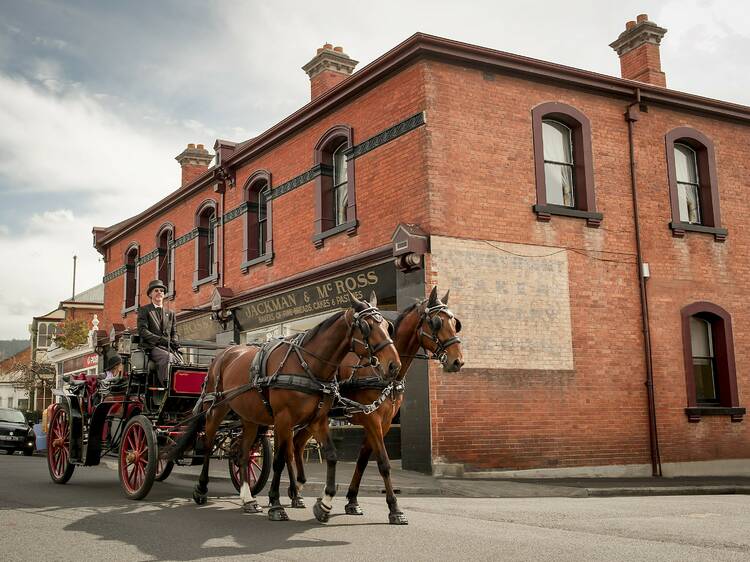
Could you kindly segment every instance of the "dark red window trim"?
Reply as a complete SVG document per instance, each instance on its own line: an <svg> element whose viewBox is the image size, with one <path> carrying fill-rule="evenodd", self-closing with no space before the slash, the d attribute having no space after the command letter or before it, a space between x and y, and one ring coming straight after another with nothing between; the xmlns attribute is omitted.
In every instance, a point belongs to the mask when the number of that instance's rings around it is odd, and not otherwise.
<svg viewBox="0 0 750 562"><path fill-rule="evenodd" d="M266 202L266 224L265 228L266 238L264 248L259 248L257 254L251 251L251 237L258 228L257 213L250 207L254 197L256 202L258 190L254 188L260 184L269 189L269 194L272 187L272 180L271 173L266 170L258 170L251 175L246 182L243 191L243 197L247 207L243 233L243 260L241 267L243 274L247 272L251 266L261 263L271 266L273 261L272 218L272 198Z"/></svg>
<svg viewBox="0 0 750 562"><path fill-rule="evenodd" d="M175 239L175 226L170 222L166 222L157 230L156 241L157 255L155 269L155 275L154 279L160 279L163 283L164 281L160 276L160 271L162 262L165 258L165 252L168 256L169 268L169 278L167 283L167 292L165 296L167 298L173 299L175 295L175 249L168 244L165 249L161 243L164 232L171 231L171 239L173 243Z"/></svg>
<svg viewBox="0 0 750 562"><path fill-rule="evenodd" d="M551 221L551 215L585 218L587 226L595 228L600 225L603 215L596 211L590 121L583 113L571 106L558 102L546 102L532 108L532 129L537 202L532 208L540 221ZM547 203L542 125L544 119L556 120L571 128L573 140L575 195L576 208L572 208Z"/></svg>
<svg viewBox="0 0 750 562"><path fill-rule="evenodd" d="M140 246L135 241L129 245L124 254L124 264L126 269L124 277L123 288L123 297L122 316L125 317L128 313L137 309L139 305L139 278L140 268L137 261L140 257ZM136 255L130 264L129 257L132 254ZM132 289L132 302L129 302L129 293ZM134 285L132 288L130 283Z"/></svg>
<svg viewBox="0 0 750 562"><path fill-rule="evenodd" d="M687 231L700 232L713 234L716 241L723 242L727 236L727 230L721 227L719 194L716 170L714 145L710 138L699 131L690 127L678 127L668 132L665 137L668 180L672 220L670 227L675 237L683 237ZM703 224L697 225L681 222L680 217L674 153L674 143L683 143L696 150L699 180L699 197Z"/></svg>
<svg viewBox="0 0 750 562"><path fill-rule="evenodd" d="M733 421L741 421L746 409L739 407L731 318L728 312L713 303L702 301L684 307L681 312L682 322L682 336L687 399L686 413L690 422L698 422L702 415L730 415ZM716 379L719 396L719 405L715 407L699 404L697 400L693 370L693 359L690 320L694 316L709 320L711 325L716 365Z"/></svg>
<svg viewBox="0 0 750 562"><path fill-rule="evenodd" d="M195 227L197 230L197 235L195 238L195 266L193 280L193 290L197 291L200 286L206 283L218 281L218 253L216 244L218 231L218 206L216 201L212 199L208 199L201 204L195 214ZM212 263L204 263L207 258L203 254L206 250L207 239L209 231L209 228L213 228L213 233L214 247ZM207 214L207 209L213 209L213 214L214 222L213 227L202 224L204 215Z"/></svg>
<svg viewBox="0 0 750 562"><path fill-rule="evenodd" d="M322 247L325 239L341 232L346 232L351 236L356 234L358 223L356 214L355 161L350 151L347 155L347 198L346 221L342 224L336 225L333 213L333 206L330 197L332 185L332 164L331 157L333 150L341 141L345 140L349 149L353 148L353 129L348 125L336 125L327 131L320 139L314 149L314 166L320 165L320 173L315 179L314 193L315 201L315 217L313 241L316 247Z"/></svg>

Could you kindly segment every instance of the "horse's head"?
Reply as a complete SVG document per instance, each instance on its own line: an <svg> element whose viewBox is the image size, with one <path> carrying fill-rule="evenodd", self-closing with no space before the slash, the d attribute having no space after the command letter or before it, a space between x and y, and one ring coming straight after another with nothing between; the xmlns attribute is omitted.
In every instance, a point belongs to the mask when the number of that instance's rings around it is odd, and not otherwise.
<svg viewBox="0 0 750 562"><path fill-rule="evenodd" d="M421 346L440 360L444 371L449 372L458 372L464 364L462 350L461 341L457 334L461 329L461 323L448 308L449 290L441 300L437 296L437 287L434 286L429 298L420 305L419 335Z"/></svg>
<svg viewBox="0 0 750 562"><path fill-rule="evenodd" d="M353 294L349 293L352 306L347 312L351 327L351 350L362 359L368 359L373 367L379 368L381 372L389 378L396 378L401 368L400 358L391 338L393 334L393 325L385 319L377 308L377 298L373 291L369 302L358 300Z"/></svg>

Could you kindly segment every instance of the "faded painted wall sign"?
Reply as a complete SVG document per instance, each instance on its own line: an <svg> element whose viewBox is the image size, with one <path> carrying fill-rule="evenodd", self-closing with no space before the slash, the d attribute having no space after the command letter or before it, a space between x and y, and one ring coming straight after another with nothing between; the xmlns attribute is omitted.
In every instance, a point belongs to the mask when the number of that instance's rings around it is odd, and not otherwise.
<svg viewBox="0 0 750 562"><path fill-rule="evenodd" d="M384 310L395 309L396 280L394 266L389 262L302 287L297 289L248 303L234 310L242 331L251 330L289 320L322 313L349 305L348 290L360 299L369 299L371 292L375 291L378 298L378 307Z"/></svg>
<svg viewBox="0 0 750 562"><path fill-rule="evenodd" d="M574 369L571 324L567 253L556 248L495 242L491 245L484 242L432 236L431 240L432 262L441 291L451 288L450 307L463 321L462 337L467 368L542 370L570 370Z"/></svg>

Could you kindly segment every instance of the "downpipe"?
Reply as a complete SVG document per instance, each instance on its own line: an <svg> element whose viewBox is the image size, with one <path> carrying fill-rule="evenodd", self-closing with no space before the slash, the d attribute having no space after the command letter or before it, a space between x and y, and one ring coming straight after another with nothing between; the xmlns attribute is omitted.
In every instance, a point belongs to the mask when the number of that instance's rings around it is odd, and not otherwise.
<svg viewBox="0 0 750 562"><path fill-rule="evenodd" d="M642 322L642 328L644 336L644 349L646 368L646 380L645 384L647 391L650 447L652 470L652 476L661 477L662 473L657 430L653 375L652 353L647 291L642 252L639 215L635 152L634 147L634 124L640 117L640 108L642 104L640 97L640 89L636 89L636 102L629 104L624 115L628 128L628 135L631 183L636 244L638 275Z"/></svg>

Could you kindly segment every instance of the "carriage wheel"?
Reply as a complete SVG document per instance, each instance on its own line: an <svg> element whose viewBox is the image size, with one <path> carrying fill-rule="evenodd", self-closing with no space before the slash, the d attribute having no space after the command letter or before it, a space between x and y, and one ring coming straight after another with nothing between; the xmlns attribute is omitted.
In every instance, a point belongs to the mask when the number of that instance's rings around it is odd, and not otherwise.
<svg viewBox="0 0 750 562"><path fill-rule="evenodd" d="M53 482L60 484L64 484L69 481L73 473L75 466L70 461L70 436L69 415L65 407L59 406L55 410L49 425L47 454L49 472Z"/></svg>
<svg viewBox="0 0 750 562"><path fill-rule="evenodd" d="M120 448L118 465L120 482L126 496L131 499L142 499L148 494L154 482L158 463L156 439L151 422L142 415L138 415L129 420L125 428Z"/></svg>
<svg viewBox="0 0 750 562"><path fill-rule="evenodd" d="M155 476L155 480L160 482L166 480L171 473L174 466L174 461L168 461L159 457Z"/></svg>
<svg viewBox="0 0 750 562"><path fill-rule="evenodd" d="M248 465L246 475L246 480L250 486L253 496L258 495L267 482L270 472L273 455L271 445L268 436L263 435L250 452ZM240 471L241 467L236 463L234 457L230 457L229 462L229 467L230 477L235 488L239 493L240 489Z"/></svg>

